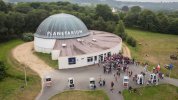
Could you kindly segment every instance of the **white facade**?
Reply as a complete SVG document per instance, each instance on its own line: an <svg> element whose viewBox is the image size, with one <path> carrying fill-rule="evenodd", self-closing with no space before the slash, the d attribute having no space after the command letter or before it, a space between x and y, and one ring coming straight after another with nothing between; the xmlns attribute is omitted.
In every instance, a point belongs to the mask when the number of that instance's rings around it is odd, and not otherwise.
<svg viewBox="0 0 178 100"><path fill-rule="evenodd" d="M59 69L75 68L80 67L86 66L98 63L100 59L99 60L99 55L103 55L103 60L105 56L107 56L108 53L112 54L110 55L117 53L119 53L121 51L122 43L121 41L119 44L118 42L118 45L114 47L107 50L104 50L99 52L88 54L75 56L69 57L70 56L64 57L59 57L58 60L58 65ZM69 58L75 58L75 64L69 64ZM88 62L88 57L92 57L93 59L92 61ZM97 59L95 59L95 57L96 55Z"/></svg>
<svg viewBox="0 0 178 100"><path fill-rule="evenodd" d="M106 50L101 51L103 50L97 52L84 54L83 55L67 56L60 56L61 50L54 50L54 46L56 42L56 39L49 39L34 37L34 48L36 52L39 52L51 54L52 61L53 60L58 60L58 68L61 69L74 68L86 66L95 64L99 63L99 62L104 60L104 57L107 57L109 55L116 54L114 53L119 53L121 51L122 45L122 41L121 39L119 43L114 46Z"/></svg>
<svg viewBox="0 0 178 100"><path fill-rule="evenodd" d="M34 47L35 51L45 53L51 53L55 44L56 40L57 39L46 39L35 37L34 38Z"/></svg>
<svg viewBox="0 0 178 100"><path fill-rule="evenodd" d="M58 60L58 58L60 55L60 50L52 50L51 54L52 60Z"/></svg>

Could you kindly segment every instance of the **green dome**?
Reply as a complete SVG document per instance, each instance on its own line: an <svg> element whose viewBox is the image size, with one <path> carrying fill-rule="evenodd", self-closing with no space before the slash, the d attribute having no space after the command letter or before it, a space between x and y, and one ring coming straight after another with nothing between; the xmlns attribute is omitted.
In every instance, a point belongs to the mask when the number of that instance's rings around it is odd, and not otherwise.
<svg viewBox="0 0 178 100"><path fill-rule="evenodd" d="M89 35L89 32L87 28L83 22L81 20L74 16L69 14L65 14L64 13L60 14L57 14L50 16L43 21L39 26L35 34L36 37L42 38L57 39L61 39L74 38L81 37Z"/></svg>

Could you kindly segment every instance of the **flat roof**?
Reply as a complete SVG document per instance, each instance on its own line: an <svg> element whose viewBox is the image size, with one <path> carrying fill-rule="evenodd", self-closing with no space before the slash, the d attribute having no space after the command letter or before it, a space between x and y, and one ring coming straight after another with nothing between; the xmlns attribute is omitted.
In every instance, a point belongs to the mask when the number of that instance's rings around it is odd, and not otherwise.
<svg viewBox="0 0 178 100"><path fill-rule="evenodd" d="M56 50L60 50L60 57L69 56L73 56L87 54L91 53L100 52L104 50L106 50L116 46L117 45L121 42L122 42L122 39L118 36L112 33L105 32L101 31L98 31L90 30L90 35L84 37L71 39L57 40L56 41L53 49ZM62 44L66 44L66 47L63 47ZM97 39L96 40L96 41L93 40ZM82 41L77 41L80 40Z"/></svg>

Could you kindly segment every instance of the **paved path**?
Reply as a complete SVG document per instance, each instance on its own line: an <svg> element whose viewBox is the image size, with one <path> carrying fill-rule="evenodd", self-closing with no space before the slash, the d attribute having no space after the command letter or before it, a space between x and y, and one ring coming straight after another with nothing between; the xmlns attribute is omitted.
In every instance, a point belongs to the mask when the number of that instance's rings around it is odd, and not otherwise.
<svg viewBox="0 0 178 100"><path fill-rule="evenodd" d="M171 84L178 87L178 79L175 79L166 77L164 80L164 84L165 83Z"/></svg>
<svg viewBox="0 0 178 100"><path fill-rule="evenodd" d="M43 61L34 55L32 51L33 46L33 42L29 42L18 46L13 50L13 55L19 62L24 64L26 65L39 74L42 79L42 88L41 92L36 99L39 100L47 100L51 97L58 93L62 92L69 89L67 86L67 81L68 77L74 77L75 81L75 89L84 90L88 90L89 88L89 78L91 77L95 77L96 81L97 82L98 82L100 75L101 77L101 78L106 80L106 86L104 87L99 87L97 83L97 90L98 89L103 89L108 95L110 99L111 100L123 100L123 96L119 94L118 95L118 91L122 91L124 89L122 85L122 78L125 73L122 73L121 76L118 81L115 81L113 74L103 74L103 68L98 66L98 65L89 66L81 68L69 69L61 70L57 70L53 69L50 67ZM52 76L53 82L52 87L50 87L48 88L43 85L44 83L43 79L46 74L50 74ZM137 67L133 65L130 65L130 69L133 71L133 75L141 72L144 69L141 67ZM167 78L164 80L160 82L163 83L170 83L177 86L178 81L174 79L171 79ZM113 93L110 90L110 82L113 81L114 81L115 85L114 87L115 89ZM140 87L134 83L131 80L130 85L133 87Z"/></svg>

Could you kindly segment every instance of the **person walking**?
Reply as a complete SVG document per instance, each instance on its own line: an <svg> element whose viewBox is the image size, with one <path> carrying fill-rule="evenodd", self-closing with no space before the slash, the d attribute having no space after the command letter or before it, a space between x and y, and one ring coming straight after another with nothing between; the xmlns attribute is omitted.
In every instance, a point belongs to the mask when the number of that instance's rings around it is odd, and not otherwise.
<svg viewBox="0 0 178 100"><path fill-rule="evenodd" d="M114 82L112 80L111 85L111 91L113 94L114 87L113 89L114 85Z"/></svg>
<svg viewBox="0 0 178 100"><path fill-rule="evenodd" d="M117 81L117 74L114 74L115 81Z"/></svg>

